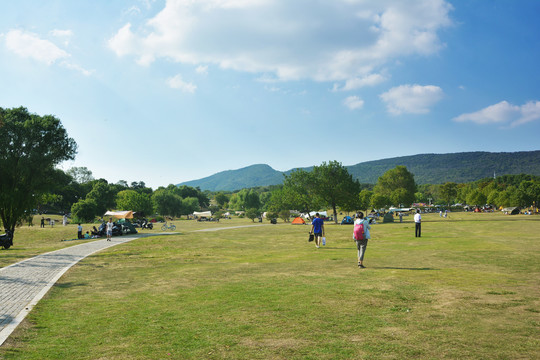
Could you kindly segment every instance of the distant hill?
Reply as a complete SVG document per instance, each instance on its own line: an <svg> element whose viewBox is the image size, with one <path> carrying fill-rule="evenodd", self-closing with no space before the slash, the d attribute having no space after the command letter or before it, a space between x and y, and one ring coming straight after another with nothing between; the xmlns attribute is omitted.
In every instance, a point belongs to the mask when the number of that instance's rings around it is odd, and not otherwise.
<svg viewBox="0 0 540 360"><path fill-rule="evenodd" d="M406 166L410 172L414 174L416 184L439 184L447 182L466 183L489 177L512 174L527 174L540 176L540 150L524 152L503 152L499 153L485 152L469 152L445 154L423 154L385 159L360 163L352 166L346 166L349 172L362 183L368 183L375 184L379 176L388 170L400 165ZM212 191L228 190L232 191L251 187L281 184L283 180L283 175L292 171L282 172L275 170L266 164L259 164L246 167L241 169L224 171L202 179L185 182L178 185L186 185ZM312 168L306 168L309 172Z"/></svg>
<svg viewBox="0 0 540 360"><path fill-rule="evenodd" d="M198 187L202 190L218 191L223 190L231 191L246 188L261 186L281 184L283 181L283 173L272 168L268 165L264 164L259 164L257 165L252 165L241 169L224 171L202 179L190 181L179 184L194 187Z"/></svg>

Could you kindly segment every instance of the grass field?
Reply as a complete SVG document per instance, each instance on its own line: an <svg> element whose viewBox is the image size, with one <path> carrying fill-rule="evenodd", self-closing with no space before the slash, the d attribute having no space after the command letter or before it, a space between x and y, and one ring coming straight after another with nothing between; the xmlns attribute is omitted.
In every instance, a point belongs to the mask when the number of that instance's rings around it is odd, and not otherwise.
<svg viewBox="0 0 540 360"><path fill-rule="evenodd" d="M253 224L250 220L222 220L219 224L176 221L178 235L143 238L111 248L85 259L65 274L0 350L1 359L539 359L540 353L540 217L461 213L444 220L437 215L423 215L423 238L415 238L412 217L406 217L404 223L373 224L365 260L366 269L358 269L351 226L326 224L328 246L318 249L306 240L309 227L282 224L202 232L195 230ZM53 229L23 228L17 230L14 248L0 252L0 267L35 254L78 243L58 241L76 235L76 225L58 226Z"/></svg>

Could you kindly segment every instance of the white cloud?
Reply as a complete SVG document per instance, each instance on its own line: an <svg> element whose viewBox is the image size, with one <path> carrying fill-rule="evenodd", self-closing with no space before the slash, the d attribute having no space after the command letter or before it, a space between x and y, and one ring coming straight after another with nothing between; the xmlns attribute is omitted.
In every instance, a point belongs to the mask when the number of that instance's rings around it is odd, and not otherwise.
<svg viewBox="0 0 540 360"><path fill-rule="evenodd" d="M191 93L195 93L197 86L192 83L188 82L185 82L182 78L180 74L168 79L167 82L168 84L171 88L180 90L183 92Z"/></svg>
<svg viewBox="0 0 540 360"><path fill-rule="evenodd" d="M470 121L479 124L507 124L511 127L513 127L540 119L540 101L531 101L521 106L512 105L506 101L502 101L498 103L487 107L476 112L463 114L453 119L454 121L461 122L465 122Z"/></svg>
<svg viewBox="0 0 540 360"><path fill-rule="evenodd" d="M195 71L196 71L196 73L203 75L207 75L208 73L208 66L205 66L201 65L197 67Z"/></svg>
<svg viewBox="0 0 540 360"><path fill-rule="evenodd" d="M403 85L395 87L380 95L380 98L386 103L388 112L397 115L404 113L421 114L429 113L430 107L442 99L443 93L442 89L437 86L429 85L423 86L415 84L416 85Z"/></svg>
<svg viewBox="0 0 540 360"><path fill-rule="evenodd" d="M43 39L38 35L33 33L19 30L11 30L5 36L7 49L17 55L24 58L29 58L47 65L57 64L68 69L77 71L86 76L92 75L93 71L87 70L80 66L68 60L72 55L62 49L49 40ZM73 35L72 30L60 30L56 29L49 32L50 35L57 38L63 39L66 46L69 44L69 40Z"/></svg>
<svg viewBox="0 0 540 360"><path fill-rule="evenodd" d="M405 0L363 1L341 0L314 2L310 0L281 1L259 0L167 0L164 8L138 29L126 23L109 41L109 47L119 56L133 55L139 64L147 66L157 59L162 58L186 64L215 64L223 68L257 74L259 78L283 81L307 79L318 81L344 82L337 89L353 89L383 80L375 75L386 64L405 56L434 54L444 46L437 35L440 29L450 25L449 13L453 8L445 0Z"/></svg>
<svg viewBox="0 0 540 360"><path fill-rule="evenodd" d="M332 91L346 91L355 90L367 86L374 86L381 83L387 79L383 75L379 74L370 74L363 77L357 77L347 80L344 85L340 88L339 84L334 84Z"/></svg>
<svg viewBox="0 0 540 360"><path fill-rule="evenodd" d="M63 40L63 43L65 47L69 46L70 41L74 33L70 30L63 30L55 29L50 32L50 35L59 39Z"/></svg>
<svg viewBox="0 0 540 360"><path fill-rule="evenodd" d="M51 42L47 40L42 39L36 34L19 30L10 30L6 35L6 48L21 57L28 58L50 65L59 60L69 58L70 56L67 52L61 49Z"/></svg>
<svg viewBox="0 0 540 360"><path fill-rule="evenodd" d="M350 110L354 110L362 108L364 104L364 101L357 96L349 96L343 101L344 105L348 107Z"/></svg>

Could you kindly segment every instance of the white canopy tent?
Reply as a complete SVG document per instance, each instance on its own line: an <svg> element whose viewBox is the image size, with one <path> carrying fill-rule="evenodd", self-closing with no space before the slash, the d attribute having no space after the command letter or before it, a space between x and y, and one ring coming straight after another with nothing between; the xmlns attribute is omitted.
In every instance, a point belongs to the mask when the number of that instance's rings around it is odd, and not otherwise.
<svg viewBox="0 0 540 360"><path fill-rule="evenodd" d="M110 216L119 219L132 219L133 217L133 211L108 211L103 215L106 216Z"/></svg>
<svg viewBox="0 0 540 360"><path fill-rule="evenodd" d="M307 218L313 218L317 212L322 217L327 217L327 211L322 211L316 212L318 211L313 211L308 214L310 215L306 214L302 214L302 217Z"/></svg>
<svg viewBox="0 0 540 360"><path fill-rule="evenodd" d="M193 212L193 216L200 217L211 217L212 215L211 211L206 211L204 212Z"/></svg>

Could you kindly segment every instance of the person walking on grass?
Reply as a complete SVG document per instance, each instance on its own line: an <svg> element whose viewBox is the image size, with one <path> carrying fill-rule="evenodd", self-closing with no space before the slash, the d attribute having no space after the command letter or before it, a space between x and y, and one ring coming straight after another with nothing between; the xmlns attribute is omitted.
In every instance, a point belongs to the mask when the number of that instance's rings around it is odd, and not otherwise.
<svg viewBox="0 0 540 360"><path fill-rule="evenodd" d="M417 209L415 216L414 214L415 230L415 237L421 237L421 220L420 209Z"/></svg>
<svg viewBox="0 0 540 360"><path fill-rule="evenodd" d="M78 237L76 238L81 239L83 238L83 233L82 235L83 229L81 223L78 223Z"/></svg>
<svg viewBox="0 0 540 360"><path fill-rule="evenodd" d="M370 239L370 224L368 219L364 219L364 215L361 211L356 215L356 219L354 223L353 238L356 244L358 252L358 268L365 268L363 261L364 257L367 247L368 240Z"/></svg>
<svg viewBox="0 0 540 360"><path fill-rule="evenodd" d="M319 213L316 213L314 218L312 222L311 233L314 234L315 240L315 244L316 248L320 248L321 243L322 241L322 237L325 236L324 223L324 221L320 218Z"/></svg>
<svg viewBox="0 0 540 360"><path fill-rule="evenodd" d="M112 241L112 235L113 225L112 218L110 218L106 225L106 229L107 241Z"/></svg>

